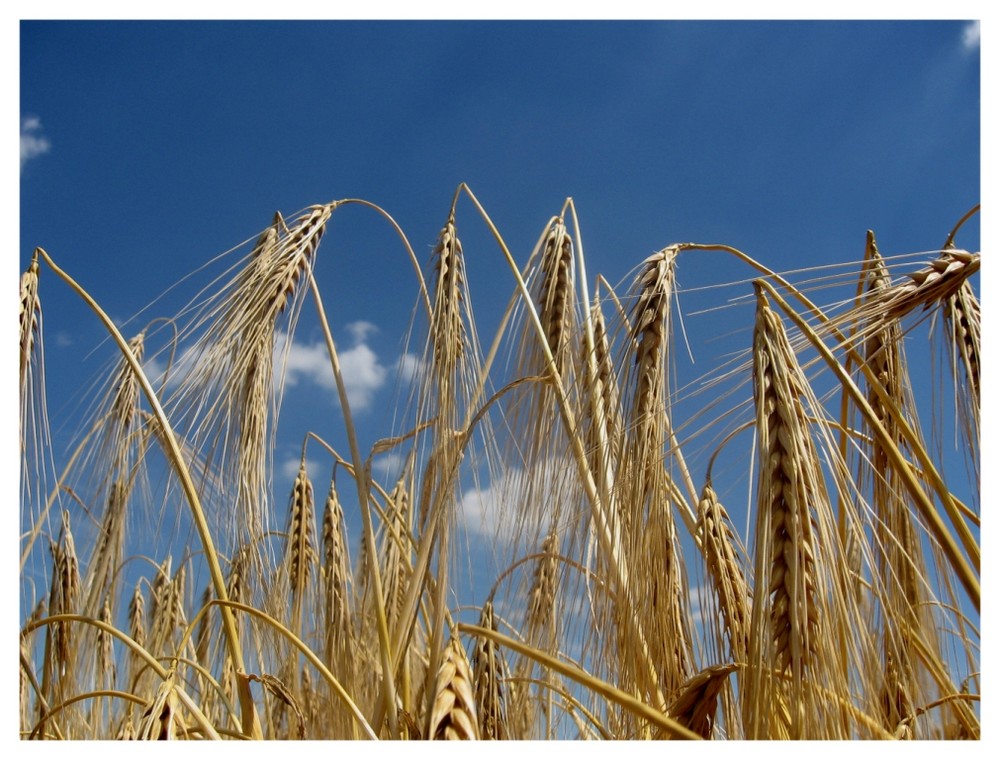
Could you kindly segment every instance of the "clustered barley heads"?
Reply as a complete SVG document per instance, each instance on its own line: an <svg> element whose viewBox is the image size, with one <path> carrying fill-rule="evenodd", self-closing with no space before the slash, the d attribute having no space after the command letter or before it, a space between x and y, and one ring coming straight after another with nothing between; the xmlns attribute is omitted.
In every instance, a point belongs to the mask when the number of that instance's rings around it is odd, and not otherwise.
<svg viewBox="0 0 1000 760"><path fill-rule="evenodd" d="M205 286L183 309L125 339L84 289L39 248L21 281L20 337L22 625L19 642L20 736L33 739L362 739L703 738L919 739L979 737L979 486L980 312L975 285L980 256L955 247L956 226L941 249L928 255L882 256L871 233L855 268L776 274L731 246L675 243L647 257L624 288L587 279L579 226L571 200L545 224L534 249L520 265L474 194L463 184L446 215L425 280L410 244L389 215L366 201L337 201L273 220L241 261ZM314 269L330 218L348 203L370 208L393 224L416 268L419 296L411 333L424 341L410 386L402 385L394 425L366 454L359 444L340 358ZM45 299L61 279L94 310L119 348L68 453L53 450L45 401L39 273L46 267ZM344 429L308 428L289 494L276 494L275 445L285 387L282 366L300 321L313 316L325 339ZM728 257L745 273L711 287L736 291L726 314L743 314L738 350L695 382L679 381L678 298L713 292L683 289L684 273L709 256ZM480 343L460 228L458 204L464 196L489 230L510 273L510 302L488 342ZM943 386L911 382L907 353L948 363ZM476 492L490 523L473 526L469 494ZM384 482L375 465L384 454L403 464ZM326 459L329 481L308 465Z"/></svg>

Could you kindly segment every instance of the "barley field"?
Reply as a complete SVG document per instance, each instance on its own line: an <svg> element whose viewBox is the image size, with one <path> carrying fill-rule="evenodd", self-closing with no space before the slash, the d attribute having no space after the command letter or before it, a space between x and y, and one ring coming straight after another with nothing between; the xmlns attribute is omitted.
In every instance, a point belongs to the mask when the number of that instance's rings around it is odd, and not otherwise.
<svg viewBox="0 0 1000 760"><path fill-rule="evenodd" d="M20 281L20 738L25 739L978 739L980 735L980 304L977 296L980 254L962 249L963 219L949 220L923 251L881 255L874 232L862 230L839 264L779 272L728 243L669 243L655 252L627 252L634 270L617 284L588 269L575 205L542 211L534 250L512 252L473 190L462 184L443 204L437 241L410 241L386 209L352 198L276 215L269 226L179 282L191 295L175 313L157 313L158 301L121 327L86 290L95 273L63 271L60 251L38 249ZM414 302L405 344L413 362L399 374L389 426L370 437L356 424L331 319L337 288L313 273L348 206L360 207L394 230L399 243L385 264L413 271L413 289L377 295ZM90 387L81 379L81 412L69 448L53 444L63 411L48 408L45 391L45 303L78 298L107 330L105 370ZM291 337L306 325L318 335L337 387L339 419L279 420L282 404L302 389L285 381ZM510 299L500 317L476 320L473 270L479 266ZM279 492L274 449L278 425L301 444L301 463L288 491ZM471 541L468 526L476 508L490 541ZM489 245L462 247L472 230Z"/></svg>

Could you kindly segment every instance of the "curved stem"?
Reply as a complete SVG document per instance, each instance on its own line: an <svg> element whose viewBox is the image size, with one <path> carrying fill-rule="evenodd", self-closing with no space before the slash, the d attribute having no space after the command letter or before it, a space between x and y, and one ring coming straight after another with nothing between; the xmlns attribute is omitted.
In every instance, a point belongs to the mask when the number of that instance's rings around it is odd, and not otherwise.
<svg viewBox="0 0 1000 760"><path fill-rule="evenodd" d="M955 237L962 226L974 215L980 211L981 204L977 204L967 212L956 224L949 234L942 248L945 249L953 247Z"/></svg>
<svg viewBox="0 0 1000 760"><path fill-rule="evenodd" d="M78 294L98 317L115 341L137 379L161 427L167 448L166 455L178 476L189 505L203 548L216 595L221 599L227 599L226 586L208 524L194 483L184 459L176 437L156 394L137 359L127 343L112 321L87 291L59 267L43 249L37 248L40 254L52 270ZM239 639L231 613L227 610L223 615L223 627L234 664L239 669L245 669ZM244 705L253 716L253 726L242 726L244 731L257 739L263 739L255 708L251 705Z"/></svg>
<svg viewBox="0 0 1000 760"><path fill-rule="evenodd" d="M382 582L378 566L374 530L369 509L370 487L370 472L364 466L362 459L338 356L318 287L310 267L308 271L310 287L316 304L318 316L325 339L337 388L352 458L366 545L374 596L376 600L384 599ZM386 612L381 602L375 605L383 683L384 707L388 716L390 734L394 738L399 738L398 720L391 645Z"/></svg>
<svg viewBox="0 0 1000 760"><path fill-rule="evenodd" d="M28 739L33 739L48 719L64 709L78 702L93 698L102 697L120 698L144 706L147 704L145 700L135 695L128 692L113 690L97 690L75 695L47 711L46 715L37 722L29 734Z"/></svg>
<svg viewBox="0 0 1000 760"><path fill-rule="evenodd" d="M410 244L402 229L390 214L375 204L362 199L351 198L338 201L338 205L357 204L374 210L386 219L393 227L403 243L406 249L417 276L418 282L428 316L430 317L432 310L431 302L426 283L423 277L420 265Z"/></svg>
<svg viewBox="0 0 1000 760"><path fill-rule="evenodd" d="M378 738L354 701L339 682L322 661L299 637L280 622L262 611L248 605L232 601L211 600L199 614L203 613L208 607L217 606L239 610L263 621L280 633L300 651L330 685L358 723L370 739L374 740Z"/></svg>
<svg viewBox="0 0 1000 760"><path fill-rule="evenodd" d="M774 300L796 325L825 361L838 380L849 393L869 423L922 515L927 522L931 532L942 548L978 611L980 607L980 587L977 575L959 548L944 522L891 437L886 430L863 394L826 344L795 310L791 308L768 282L760 279L759 284ZM927 455L919 446L914 446L911 433L906 436L927 475L932 479L936 473L925 460ZM872 382L872 386L888 409L892 402L884 396L885 392L880 383ZM942 499L946 510L955 508L946 489ZM973 558L978 566L978 550ZM958 522L967 528L958 514ZM861 362L862 368L867 369L867 365ZM903 430L904 434L908 433L908 428Z"/></svg>
<svg viewBox="0 0 1000 760"><path fill-rule="evenodd" d="M76 614L58 614L29 623L22 630L22 634L26 634L40 627L63 622L77 622L91 625L120 640L148 664L161 679L166 680L171 677L169 670L165 667L143 647L126 634L114 627L99 620ZM180 701L191 713L197 723L210 738L221 739L208 719L193 700L182 687L175 685L174 689Z"/></svg>
<svg viewBox="0 0 1000 760"><path fill-rule="evenodd" d="M492 630L474 625L460 623L456 626L460 632L491 640L498 644L525 656L619 705L635 715L662 729L672 736L687 739L701 739L700 736L668 716L663 712L620 690L616 687L587 673L581 669L557 659L542 651Z"/></svg>

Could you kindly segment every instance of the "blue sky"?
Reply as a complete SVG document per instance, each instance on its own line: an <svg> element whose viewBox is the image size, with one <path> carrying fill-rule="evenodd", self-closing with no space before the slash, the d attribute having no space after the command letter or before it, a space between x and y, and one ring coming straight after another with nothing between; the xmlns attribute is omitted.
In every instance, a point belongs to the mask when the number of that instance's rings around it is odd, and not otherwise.
<svg viewBox="0 0 1000 760"><path fill-rule="evenodd" d="M426 266L458 182L470 184L522 264L543 227L571 195L580 216L590 277L599 272L616 284L649 254L678 240L731 244L779 270L860 259L866 229L874 228L884 255L935 249L961 215L980 200L980 26L966 22L213 22L45 22L20 23L20 272L41 245L121 323L182 276L266 227L276 209L289 216L306 205L355 196L377 203L394 216ZM344 357L364 442L390 434L392 378L410 351L401 342L418 294L411 269L393 232L369 212L351 207L338 212L321 247L317 274ZM58 421L85 405L88 383L112 356L101 329L50 272L42 272L50 408ZM476 313L500 313L513 282L468 202L458 207ZM296 336L288 377L311 399L308 410L289 404L282 419L336 426L337 410L317 332ZM284 477L297 465L300 437L279 441L275 463ZM715 258L681 272L682 284L706 284L720 277ZM979 217L964 227L958 245L979 251ZM169 294L146 318L177 309ZM52 424L57 447L72 432ZM278 476L275 502L287 498Z"/></svg>

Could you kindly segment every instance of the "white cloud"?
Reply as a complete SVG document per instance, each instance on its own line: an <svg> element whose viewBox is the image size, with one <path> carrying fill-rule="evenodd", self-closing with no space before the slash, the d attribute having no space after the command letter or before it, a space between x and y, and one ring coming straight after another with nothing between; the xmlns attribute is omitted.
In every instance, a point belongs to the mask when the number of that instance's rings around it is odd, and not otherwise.
<svg viewBox="0 0 1000 760"><path fill-rule="evenodd" d="M354 347L340 354L341 370L346 388L349 403L352 409L363 409L369 406L375 393L385 382L387 374L386 368L380 364L377 356L367 345L360 343Z"/></svg>
<svg viewBox="0 0 1000 760"><path fill-rule="evenodd" d="M336 389L328 354L324 343L305 344L294 340L289 344L287 333L278 333L275 348L275 360L274 364L276 376L283 375L286 385L293 386L304 380L309 381L331 390Z"/></svg>
<svg viewBox="0 0 1000 760"><path fill-rule="evenodd" d="M364 410L370 406L375 394L386 382L388 371L371 348L363 341L376 330L376 326L366 322L356 322L346 326L356 343L352 348L337 351L349 403L352 410ZM304 343L294 340L289 345L287 335L281 332L276 340L275 355L275 374L283 373L286 385L293 386L303 382L313 383L330 392L335 403L337 402L336 386L325 342Z"/></svg>
<svg viewBox="0 0 1000 760"><path fill-rule="evenodd" d="M963 28L962 35L962 40L963 48L967 51L974 51L979 49L980 45L980 21L972 21Z"/></svg>
<svg viewBox="0 0 1000 760"><path fill-rule="evenodd" d="M20 143L20 166L22 170L28 161L50 151L51 145L48 139L41 135L41 121L36 117L24 117L21 122Z"/></svg>

